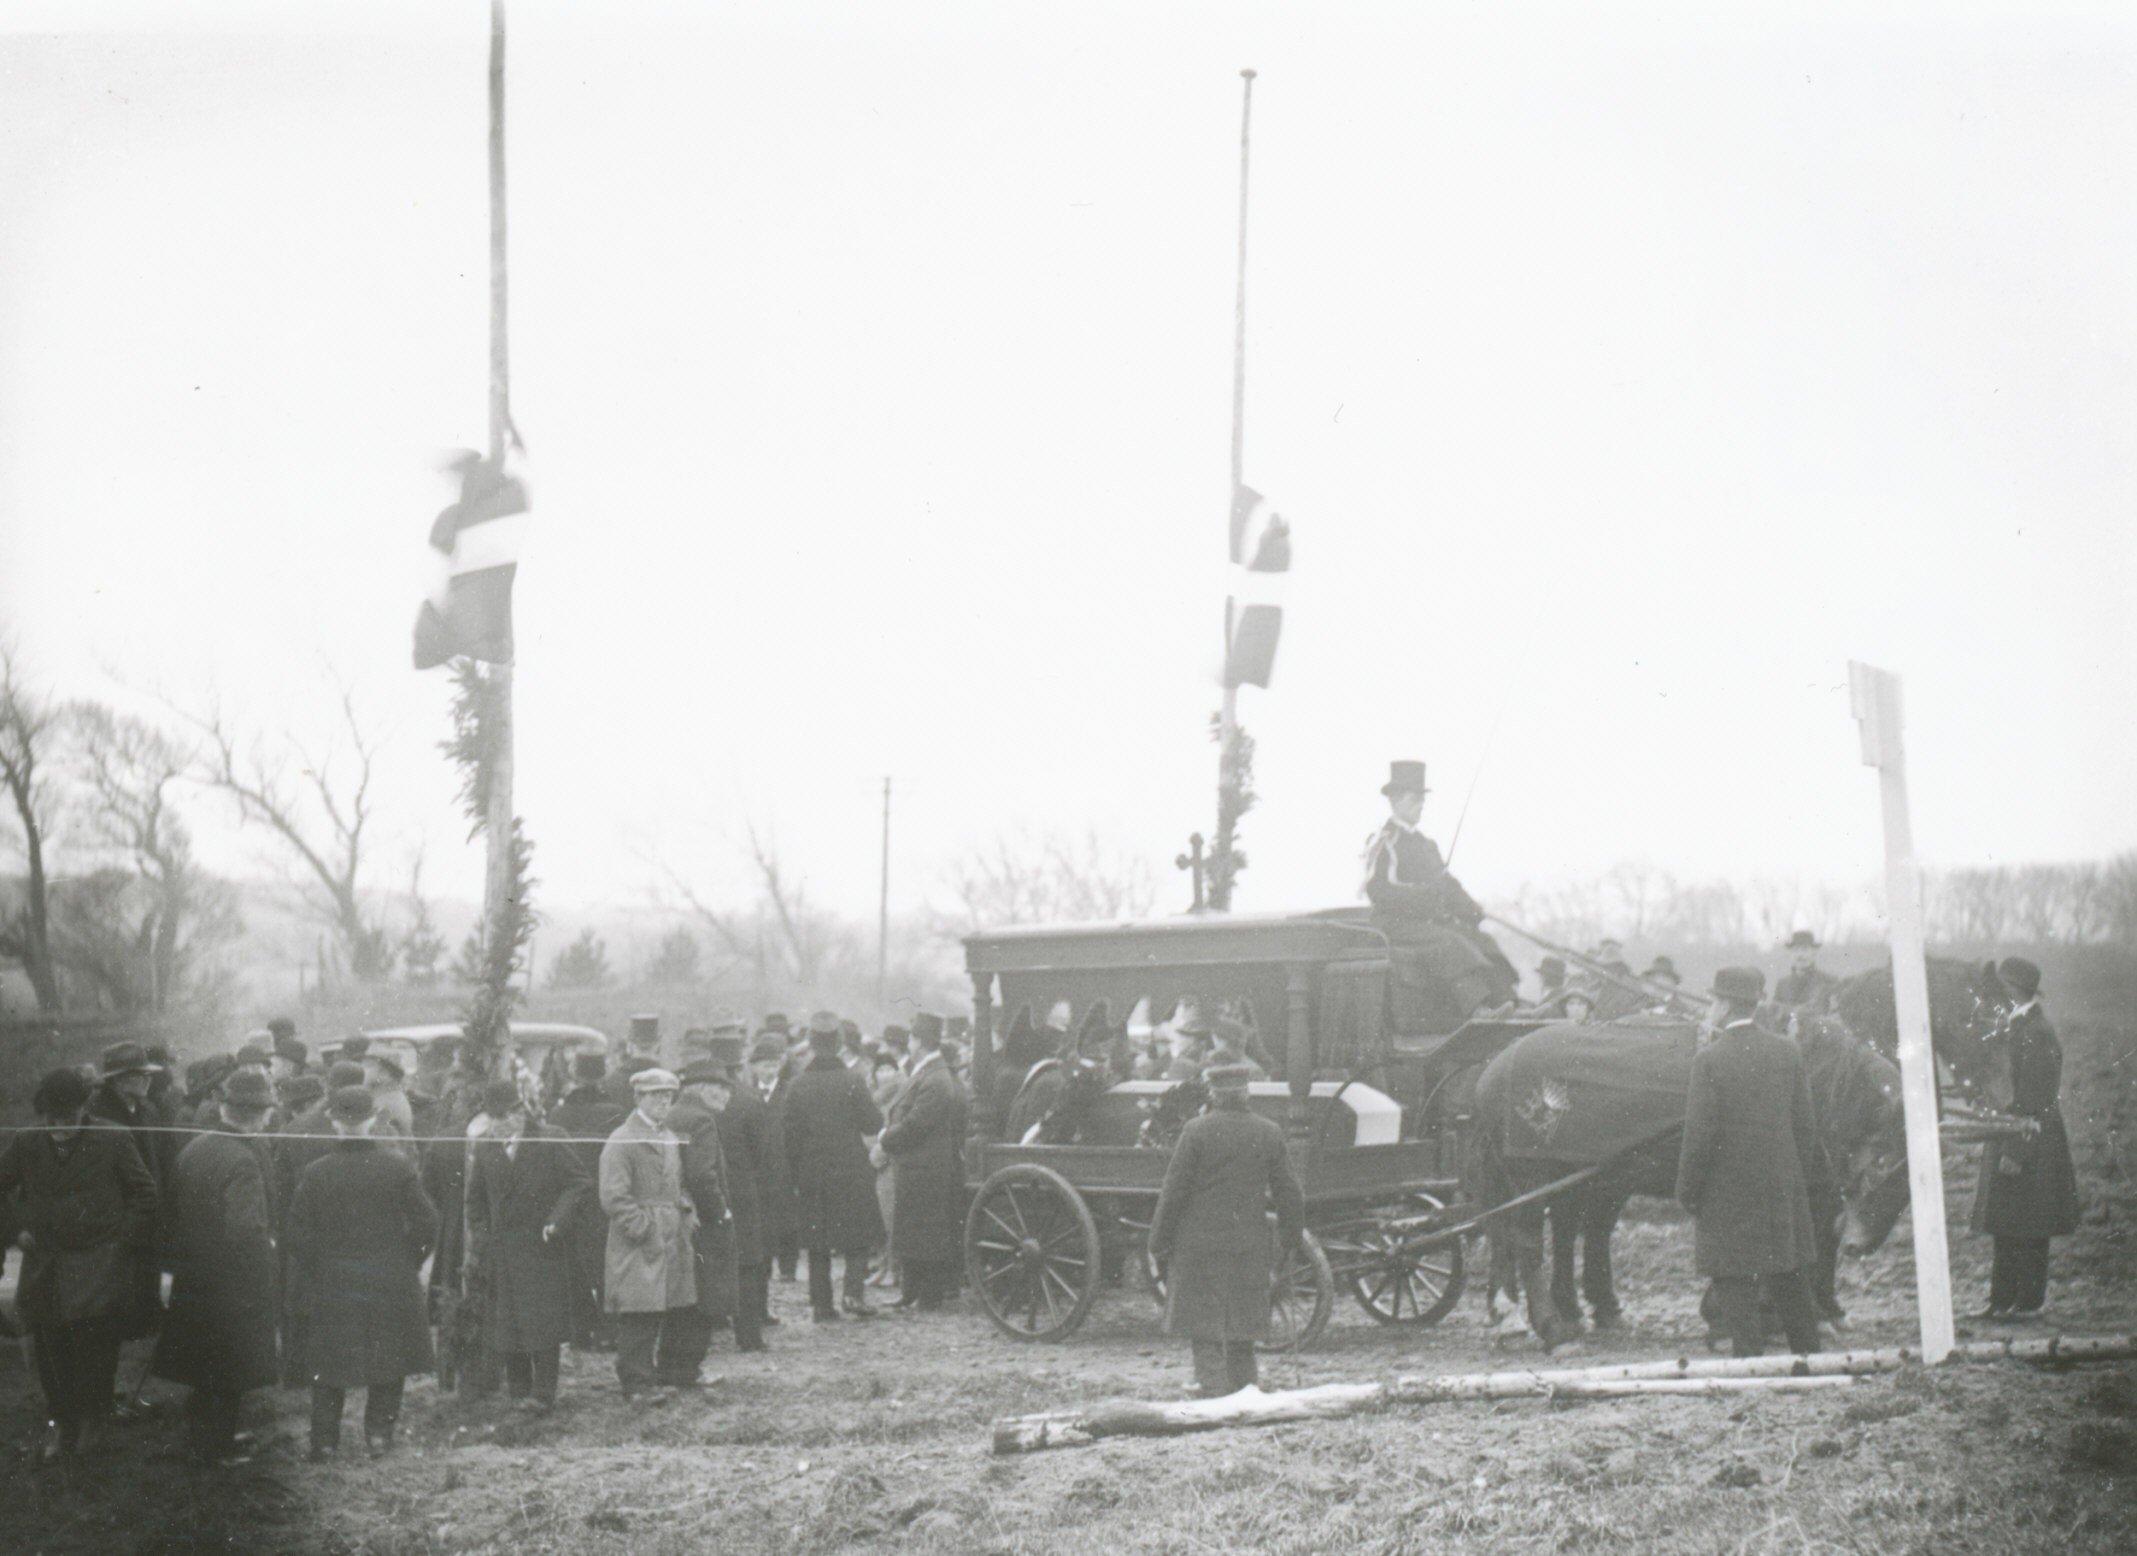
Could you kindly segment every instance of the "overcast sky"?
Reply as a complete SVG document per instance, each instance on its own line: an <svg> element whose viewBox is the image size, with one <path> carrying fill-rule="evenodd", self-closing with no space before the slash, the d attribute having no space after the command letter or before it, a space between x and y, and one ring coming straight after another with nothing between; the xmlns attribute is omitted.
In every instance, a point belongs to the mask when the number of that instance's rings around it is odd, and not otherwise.
<svg viewBox="0 0 2137 1556"><path fill-rule="evenodd" d="M825 899L873 910L882 778L896 778L894 906L915 905L959 851L1005 828L1086 830L1160 863L1211 822L1228 449L1240 66L1256 66L1245 471L1294 523L1296 568L1274 687L1241 694L1260 759L1241 908L1348 901L1390 757L1431 764L1427 828L1445 843L1474 784L1456 867L1481 894L1639 858L1687 875L1873 876L1880 863L1876 792L1847 710L1850 657L1905 675L1918 842L1941 865L2093 856L2137 845L2137 506L2137 26L2127 8L1625 8L1502 6L512 4L510 88L514 406L530 450L538 519L519 577L520 802L552 901L632 903L667 865L716 895L739 888L731 839L754 819ZM318 728L329 662L394 738L385 782L390 873L422 842L437 889L479 893L479 860L451 815L442 676L408 668L440 450L485 437L484 4L118 7L75 0L0 15L0 609L40 674L64 692L205 697L274 728Z"/></svg>

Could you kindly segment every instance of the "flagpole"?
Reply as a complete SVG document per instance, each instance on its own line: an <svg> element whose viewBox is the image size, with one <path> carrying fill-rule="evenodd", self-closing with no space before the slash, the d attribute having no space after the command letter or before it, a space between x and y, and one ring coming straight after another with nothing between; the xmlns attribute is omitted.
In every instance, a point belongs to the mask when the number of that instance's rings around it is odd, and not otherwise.
<svg viewBox="0 0 2137 1556"><path fill-rule="evenodd" d="M493 470L502 473L506 439L510 433L505 145L505 23L504 0L491 0L491 30L488 63L488 172L491 299L488 454ZM514 801L513 667L509 662L489 665L486 675L492 694L488 733L492 765L486 826L485 921L490 936L506 935L512 879Z"/></svg>
<svg viewBox="0 0 2137 1556"><path fill-rule="evenodd" d="M1228 543L1239 491L1243 483L1243 436L1245 381L1246 273L1248 222L1249 139L1254 68L1241 69L1243 84L1240 155L1230 473L1226 518ZM1219 822L1211 855L1224 864L1213 876L1210 906L1224 911L1230 908L1233 879L1234 809L1239 783L1237 759L1237 690L1228 673L1224 677L1220 715ZM1233 630L1233 603L1227 599L1225 621L1225 645L1228 658Z"/></svg>

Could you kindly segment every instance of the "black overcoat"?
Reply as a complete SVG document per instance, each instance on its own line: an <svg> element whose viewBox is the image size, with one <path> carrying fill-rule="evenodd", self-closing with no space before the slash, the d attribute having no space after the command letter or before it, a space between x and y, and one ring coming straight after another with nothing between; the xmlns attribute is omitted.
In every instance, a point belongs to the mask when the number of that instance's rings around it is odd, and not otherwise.
<svg viewBox="0 0 2137 1556"><path fill-rule="evenodd" d="M768 1260L781 1246L794 1246L798 1215L792 1171L785 1146L787 1103L795 1076L783 1067L765 1102L766 1110L766 1169L760 1180L760 1208Z"/></svg>
<svg viewBox="0 0 2137 1556"><path fill-rule="evenodd" d="M723 1117L688 1095L674 1104L665 1121L667 1128L683 1140L683 1183L698 1214L691 1234L696 1258L697 1309L703 1316L716 1320L730 1319L737 1308L736 1255L729 1186L730 1172L723 1148Z"/></svg>
<svg viewBox="0 0 2137 1556"><path fill-rule="evenodd" d="M879 1247L886 1239L865 1139L882 1131L884 1121L863 1079L834 1056L816 1056L794 1079L785 1102L784 1148L794 1188L800 1246L843 1251Z"/></svg>
<svg viewBox="0 0 2137 1556"><path fill-rule="evenodd" d="M1818 1138L1804 1061L1795 1043L1746 1021L1725 1029L1692 1058L1676 1198L1696 1217L1695 1256L1698 1273L1711 1279L1783 1273L1811 1266L1816 1256L1808 1188L1826 1185L1825 1157Z"/></svg>
<svg viewBox="0 0 2137 1556"><path fill-rule="evenodd" d="M483 1140L474 1147L467 1189L476 1263L484 1273L482 1338L487 1349L501 1353L545 1350L572 1337L571 1287L573 1272L567 1228L593 1190L592 1177L558 1128L532 1123L514 1153L503 1140Z"/></svg>
<svg viewBox="0 0 2137 1556"><path fill-rule="evenodd" d="M1219 1107L1187 1124L1170 1159L1149 1235L1150 1252L1167 1269L1166 1331L1190 1339L1240 1341L1267 1338L1270 1320L1271 1280L1276 1252L1297 1242L1304 1225L1303 1198L1279 1125L1242 1108ZM1268 1220L1272 1207L1278 1222L1273 1236Z"/></svg>
<svg viewBox="0 0 2137 1556"><path fill-rule="evenodd" d="M34 1329L100 1319L115 1320L131 1333L142 1323L140 1269L153 1266L158 1207L156 1182L125 1129L92 1119L64 1149L42 1130L21 1130L0 1151L0 1200L21 1195L14 1212L21 1228L31 1235L33 1246L24 1253L17 1290L17 1311L25 1327Z"/></svg>
<svg viewBox="0 0 2137 1556"><path fill-rule="evenodd" d="M597 1085L586 1085L572 1089L550 1117L555 1127L572 1142L570 1148L583 1166L590 1185L597 1181L601 1153L605 1143L629 1113L629 1107L618 1108ZM608 1219L601 1209L596 1193L589 1192L576 1208L565 1231L573 1272L574 1287L588 1292L595 1307L599 1308L604 1287Z"/></svg>
<svg viewBox="0 0 2137 1556"><path fill-rule="evenodd" d="M765 1264L769 1256L763 1204L769 1170L772 1120L766 1103L746 1078L738 1078L719 1120L722 1145L728 1169L727 1200L732 1219L734 1259L738 1266L749 1267Z"/></svg>
<svg viewBox="0 0 2137 1556"><path fill-rule="evenodd" d="M311 1382L344 1388L391 1382L433 1369L435 1361L419 1269L438 1236L439 1213L419 1182L416 1167L383 1142L354 1136L304 1170L287 1225L293 1250L303 1266L307 1332L306 1370Z"/></svg>
<svg viewBox="0 0 2137 1556"><path fill-rule="evenodd" d="M178 1156L173 1172L175 1241L172 1296L151 1364L155 1375L195 1389L233 1394L274 1384L279 1378L276 1331L279 1310L272 1179L262 1142L227 1129L195 1137Z"/></svg>
<svg viewBox="0 0 2137 1556"><path fill-rule="evenodd" d="M1973 1231L2007 1238L2040 1240L2072 1233L2077 1229L2079 1209L2072 1155L2059 1104L2062 1050L2056 1031L2036 1004L2012 1022L2010 1029L2011 1113L2035 1120L2041 1127L2031 1138L1992 1140L1985 1147L1970 1225ZM2006 1174L2001 1164L2016 1161L2019 1171Z"/></svg>
<svg viewBox="0 0 2137 1556"><path fill-rule="evenodd" d="M962 1150L967 1128L968 1097L964 1087L939 1056L925 1060L891 1103L880 1143L890 1159L894 1186L890 1248L894 1259L946 1264L960 1258L964 1209Z"/></svg>

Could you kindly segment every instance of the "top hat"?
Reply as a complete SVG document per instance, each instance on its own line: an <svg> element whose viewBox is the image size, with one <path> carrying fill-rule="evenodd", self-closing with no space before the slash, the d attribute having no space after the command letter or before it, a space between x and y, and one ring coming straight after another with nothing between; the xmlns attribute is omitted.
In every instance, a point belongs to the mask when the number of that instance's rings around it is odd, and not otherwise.
<svg viewBox="0 0 2137 1556"><path fill-rule="evenodd" d="M572 1074L575 1081L584 1084L590 1084L604 1079L607 1072L606 1056L602 1053L593 1051L581 1051L572 1056Z"/></svg>
<svg viewBox="0 0 2137 1556"><path fill-rule="evenodd" d="M1996 967L1998 979L2022 1000L2033 998L2038 992L2041 980L2041 970L2035 963L2024 958L2014 956L2003 959Z"/></svg>
<svg viewBox="0 0 2137 1556"><path fill-rule="evenodd" d="M297 1029L294 1021L286 1016L278 1016L269 1020L265 1028L271 1038L278 1040L294 1039Z"/></svg>
<svg viewBox="0 0 2137 1556"><path fill-rule="evenodd" d="M1737 1003L1756 1004L1764 995L1766 984L1764 972L1754 967L1725 967L1716 972L1710 992L1719 999Z"/></svg>
<svg viewBox="0 0 2137 1556"><path fill-rule="evenodd" d="M103 1078L110 1079L133 1073L156 1073L165 1068L150 1059L143 1045L128 1041L110 1045L103 1050L100 1059L100 1070Z"/></svg>
<svg viewBox="0 0 2137 1556"><path fill-rule="evenodd" d="M696 1060L683 1068L678 1077L680 1084L686 1086L705 1084L729 1084L729 1073L726 1063L716 1058L709 1057Z"/></svg>
<svg viewBox="0 0 2137 1556"><path fill-rule="evenodd" d="M1390 778L1380 791L1385 796L1391 797L1397 793L1412 792L1422 794L1430 792L1426 783L1426 764L1420 760L1392 760L1390 770Z"/></svg>
<svg viewBox="0 0 2137 1556"><path fill-rule="evenodd" d="M373 1117L376 1112L375 1100L369 1091L359 1085L340 1088L331 1094L327 1106L328 1117L338 1122L352 1124L361 1123Z"/></svg>
<svg viewBox="0 0 2137 1556"><path fill-rule="evenodd" d="M1787 950L1808 949L1815 950L1820 948L1820 943L1809 929L1798 929L1792 933L1785 945Z"/></svg>
<svg viewBox="0 0 2137 1556"><path fill-rule="evenodd" d="M747 1041L738 1031L713 1036L706 1045L709 1058L721 1065L731 1068L743 1064L747 1057Z"/></svg>
<svg viewBox="0 0 2137 1556"><path fill-rule="evenodd" d="M241 1069L229 1076L223 1084L220 1099L223 1106L237 1112L262 1112L270 1110L276 1103L273 1088L267 1076L255 1069Z"/></svg>
<svg viewBox="0 0 2137 1556"><path fill-rule="evenodd" d="M629 1041L634 1045L649 1045L658 1043L659 1029L659 1016L655 1014L637 1014L629 1017Z"/></svg>

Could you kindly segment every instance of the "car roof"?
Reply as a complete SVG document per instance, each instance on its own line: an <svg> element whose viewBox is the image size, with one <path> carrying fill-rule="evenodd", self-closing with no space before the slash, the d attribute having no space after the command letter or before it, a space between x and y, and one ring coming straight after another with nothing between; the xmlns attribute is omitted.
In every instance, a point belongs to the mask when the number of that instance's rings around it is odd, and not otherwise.
<svg viewBox="0 0 2137 1556"><path fill-rule="evenodd" d="M564 1043L606 1049L609 1039L598 1029L578 1024L515 1021L508 1024L512 1041L540 1046ZM396 1041L420 1046L428 1046L444 1039L459 1039L465 1036L465 1026L457 1021L365 1029L362 1035L374 1041Z"/></svg>

